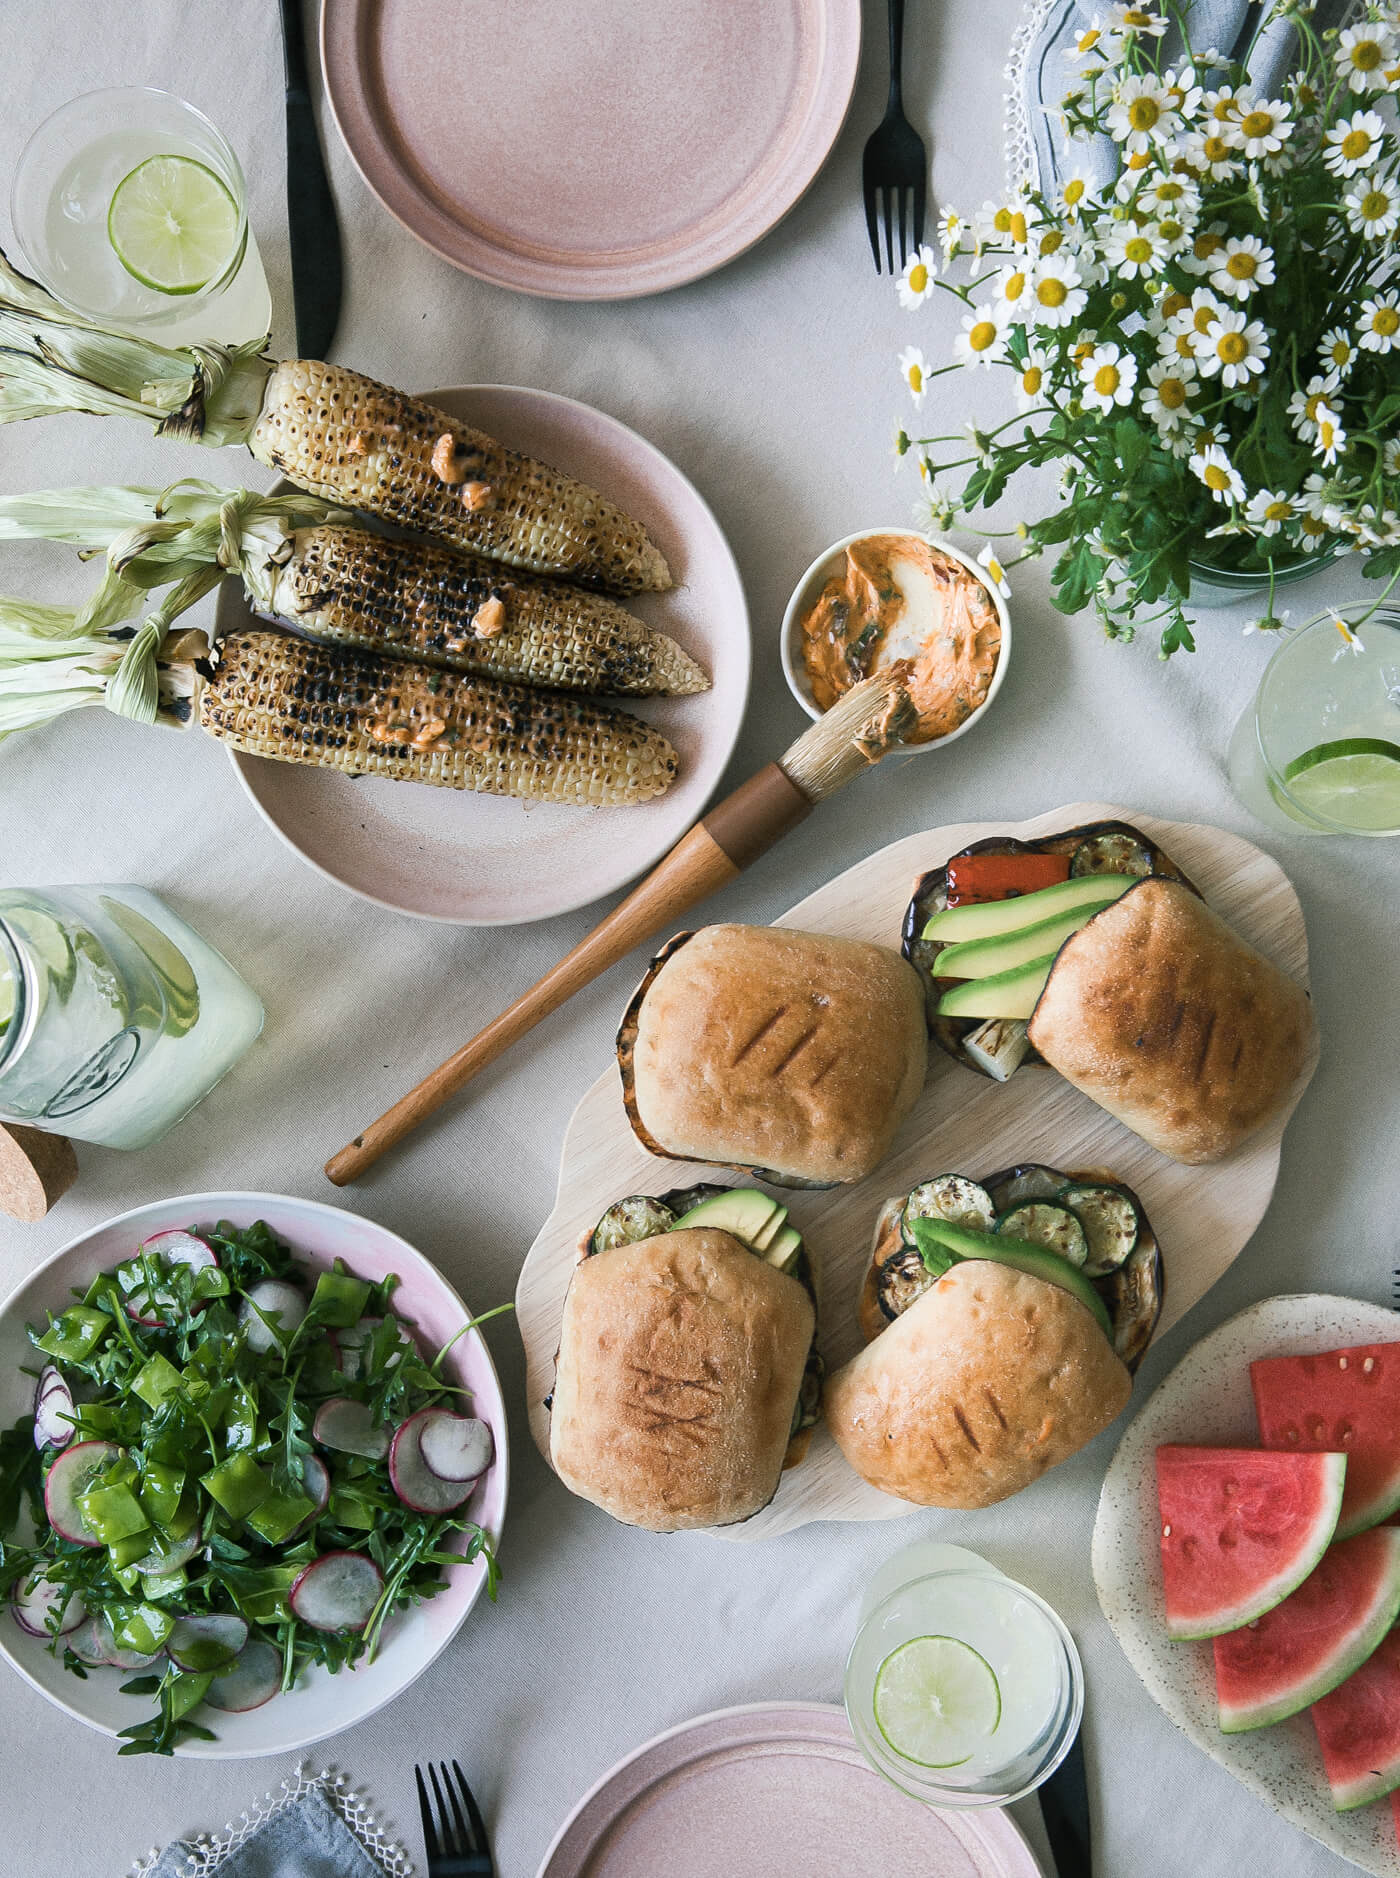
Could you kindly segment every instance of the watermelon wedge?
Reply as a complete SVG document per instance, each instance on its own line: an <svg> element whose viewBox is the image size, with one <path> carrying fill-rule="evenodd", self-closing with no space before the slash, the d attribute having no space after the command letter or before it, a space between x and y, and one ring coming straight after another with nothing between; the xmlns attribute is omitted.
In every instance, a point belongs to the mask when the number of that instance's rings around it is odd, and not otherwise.
<svg viewBox="0 0 1400 1878"><path fill-rule="evenodd" d="M1400 1509L1400 1343L1359 1346L1319 1354L1261 1359L1249 1365L1262 1446L1283 1452L1341 1451L1348 1456L1346 1487L1336 1537L1346 1538L1380 1523Z"/></svg>
<svg viewBox="0 0 1400 1878"><path fill-rule="evenodd" d="M1343 1495L1347 1460L1343 1454L1272 1453L1258 1450L1168 1445L1156 1450L1167 1635L1178 1640L1212 1637L1248 1624L1281 1602L1315 1569L1332 1538Z"/></svg>
<svg viewBox="0 0 1400 1878"><path fill-rule="evenodd" d="M1378 1528L1329 1547L1320 1565L1288 1598L1246 1628L1213 1640L1221 1732L1237 1733L1271 1725L1319 1701L1357 1671L1377 1649L1400 1613L1400 1528Z"/></svg>
<svg viewBox="0 0 1400 1878"><path fill-rule="evenodd" d="M1341 1812L1357 1808L1400 1788L1400 1633L1392 1631L1361 1667L1341 1685L1313 1705L1311 1710L1335 1807Z"/></svg>

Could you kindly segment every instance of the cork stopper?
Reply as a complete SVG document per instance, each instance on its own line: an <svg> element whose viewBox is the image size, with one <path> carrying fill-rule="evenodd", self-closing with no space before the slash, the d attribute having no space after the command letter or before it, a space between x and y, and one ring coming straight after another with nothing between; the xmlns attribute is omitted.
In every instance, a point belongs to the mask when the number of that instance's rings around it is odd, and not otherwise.
<svg viewBox="0 0 1400 1878"><path fill-rule="evenodd" d="M0 1212L27 1224L40 1221L77 1178L78 1165L71 1142L65 1137L16 1124L0 1125Z"/></svg>

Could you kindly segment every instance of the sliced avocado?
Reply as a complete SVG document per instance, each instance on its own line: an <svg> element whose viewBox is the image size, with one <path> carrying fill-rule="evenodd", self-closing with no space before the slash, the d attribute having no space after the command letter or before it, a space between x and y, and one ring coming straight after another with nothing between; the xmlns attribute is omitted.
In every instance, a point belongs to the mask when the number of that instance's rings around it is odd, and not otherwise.
<svg viewBox="0 0 1400 1878"><path fill-rule="evenodd" d="M941 1220L920 1221L926 1234L960 1260L988 1260L1005 1264L1056 1285L1080 1301L1093 1315L1106 1336L1112 1341L1112 1325L1105 1304L1088 1280L1062 1257L1044 1247L1000 1233L987 1233Z"/></svg>
<svg viewBox="0 0 1400 1878"><path fill-rule="evenodd" d="M788 1223L788 1209L780 1203L773 1217L760 1233L751 1240L753 1250L766 1256Z"/></svg>
<svg viewBox="0 0 1400 1878"><path fill-rule="evenodd" d="M752 1247L756 1237L770 1225L775 1215L781 1214L785 1220L787 1211L780 1203L753 1189L734 1189L717 1194L701 1202L675 1221L672 1231L701 1227L728 1231Z"/></svg>
<svg viewBox="0 0 1400 1878"><path fill-rule="evenodd" d="M931 969L935 975L971 979L981 979L1015 969L1030 961L1054 952L1086 924L1100 908L1091 907L1056 916L1006 936L982 938L944 947L933 959Z"/></svg>
<svg viewBox="0 0 1400 1878"><path fill-rule="evenodd" d="M1002 900L944 908L930 917L921 936L926 941L941 941L945 946L987 938L1004 937L1050 919L1087 908L1094 911L1116 899L1134 883L1134 875L1097 874L1067 880L1029 893Z"/></svg>
<svg viewBox="0 0 1400 1878"><path fill-rule="evenodd" d="M802 1247L802 1237L795 1227L784 1225L764 1254L767 1262L784 1271L791 1271L796 1263Z"/></svg>
<svg viewBox="0 0 1400 1878"><path fill-rule="evenodd" d="M953 986L940 997L937 1010L939 1016L984 1019L992 1018L1026 1020L1031 1017L1054 962L1055 952L1050 952L1011 970L983 978L970 979Z"/></svg>

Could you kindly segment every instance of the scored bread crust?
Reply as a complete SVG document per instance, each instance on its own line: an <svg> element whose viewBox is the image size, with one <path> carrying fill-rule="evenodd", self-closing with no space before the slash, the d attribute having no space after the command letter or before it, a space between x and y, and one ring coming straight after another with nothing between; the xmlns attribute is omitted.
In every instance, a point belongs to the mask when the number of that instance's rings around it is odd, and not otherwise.
<svg viewBox="0 0 1400 1878"><path fill-rule="evenodd" d="M670 955L648 986L637 1010L631 1084L643 1142L671 1157L758 1167L797 1181L832 1184L859 1181L877 1166L922 1089L928 1063L922 989L913 968L890 949L867 942L778 928L719 925L702 929Z"/></svg>
<svg viewBox="0 0 1400 1878"><path fill-rule="evenodd" d="M584 1259L574 1271L565 1305L551 1411L550 1460L565 1485L622 1521L658 1532L727 1525L750 1516L771 1501L783 1471L794 1413L815 1328L814 1304L801 1282L757 1257L722 1230L693 1228L658 1236Z"/></svg>
<svg viewBox="0 0 1400 1878"><path fill-rule="evenodd" d="M1131 1393L1131 1379L1087 1308L1062 1288L1004 1265L980 1260L960 1262L828 1381L824 1401L827 1424L847 1461L872 1486L915 1504L956 1508L985 1507L1016 1493L1094 1438L1119 1415Z"/></svg>
<svg viewBox="0 0 1400 1878"><path fill-rule="evenodd" d="M1029 1040L1049 1065L1159 1151L1182 1163L1195 1164L1219 1160L1281 1112L1304 1070L1316 1028L1310 1000L1300 985L1244 941L1192 891L1170 880L1147 876L1093 918L1061 948L1029 1024Z"/></svg>

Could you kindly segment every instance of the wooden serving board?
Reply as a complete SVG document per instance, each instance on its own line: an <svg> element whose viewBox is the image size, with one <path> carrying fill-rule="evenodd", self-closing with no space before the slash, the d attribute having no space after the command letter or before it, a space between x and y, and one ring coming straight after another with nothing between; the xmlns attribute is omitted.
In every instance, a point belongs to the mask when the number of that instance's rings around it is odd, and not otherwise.
<svg viewBox="0 0 1400 1878"><path fill-rule="evenodd" d="M959 1065L934 1046L926 1087L881 1167L863 1182L822 1192L781 1191L813 1253L820 1276L820 1349L831 1372L862 1345L854 1311L880 1204L936 1172L958 1170L976 1178L1019 1161L1110 1169L1140 1194L1162 1247L1167 1283L1160 1331L1174 1323L1217 1281L1251 1238L1272 1196L1287 1113L1225 1160L1203 1168L1170 1162L1045 1066L1024 1066L1003 1086ZM1164 821L1110 805L1079 802L1022 823L963 823L916 834L886 847L800 902L775 923L895 945L914 880L973 842L1000 835L1032 839L1098 820L1127 819L1159 843L1242 936L1306 984L1307 944L1302 912L1290 882L1272 859L1240 837L1212 827ZM530 1427L540 1451L548 1458L550 1394L563 1307L581 1236L616 1199L633 1192L657 1192L706 1178L701 1166L652 1157L635 1139L624 1111L615 1063L584 1095L565 1134L555 1207L527 1254L515 1297L526 1354ZM746 1541L770 1537L817 1519L870 1520L906 1514L910 1506L870 1487L848 1467L825 1428L818 1426L806 1461L786 1474L771 1505L721 1536ZM1315 1053L1297 1094L1313 1073Z"/></svg>

